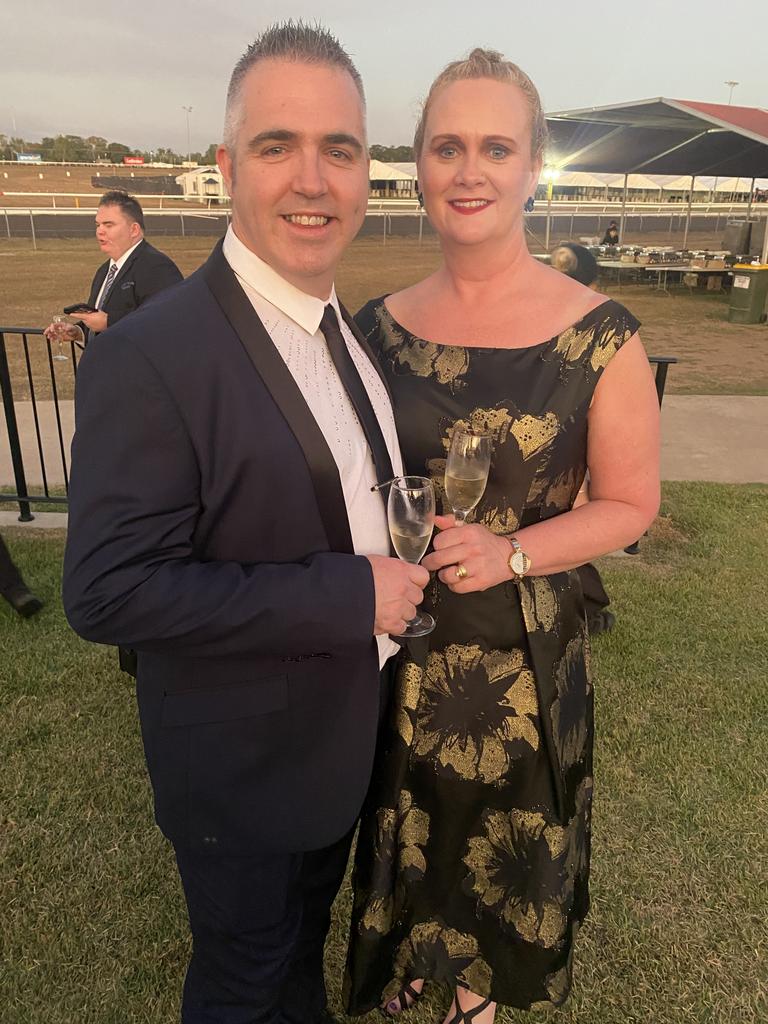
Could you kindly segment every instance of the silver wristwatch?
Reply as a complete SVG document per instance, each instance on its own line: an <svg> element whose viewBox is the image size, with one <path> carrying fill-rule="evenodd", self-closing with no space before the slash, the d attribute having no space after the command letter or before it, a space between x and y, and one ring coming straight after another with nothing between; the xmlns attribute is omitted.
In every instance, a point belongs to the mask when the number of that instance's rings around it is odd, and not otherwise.
<svg viewBox="0 0 768 1024"><path fill-rule="evenodd" d="M508 559L508 565L514 582L519 582L529 571L531 567L531 559L524 553L520 544L515 537L506 537L512 548L512 552Z"/></svg>

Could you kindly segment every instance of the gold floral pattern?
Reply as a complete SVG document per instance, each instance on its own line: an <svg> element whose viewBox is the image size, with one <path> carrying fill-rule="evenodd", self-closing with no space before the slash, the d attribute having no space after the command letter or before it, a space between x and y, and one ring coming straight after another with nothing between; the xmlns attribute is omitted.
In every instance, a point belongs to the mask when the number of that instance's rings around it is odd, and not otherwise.
<svg viewBox="0 0 768 1024"><path fill-rule="evenodd" d="M469 357L466 349L459 346L442 346L411 336L405 337L382 302L377 311L380 318L381 330L381 347L384 354L402 369L420 377L434 376L439 383L451 386L453 390L463 387L463 379L469 369Z"/></svg>
<svg viewBox="0 0 768 1024"><path fill-rule="evenodd" d="M576 325L563 332L558 338L555 351L561 356L566 363L577 364L586 361L594 373L602 371L619 348L636 332L635 323L626 318L617 319L614 315L607 319L605 317L585 328Z"/></svg>
<svg viewBox="0 0 768 1024"><path fill-rule="evenodd" d="M365 899L356 904L360 932L372 930L380 934L388 933L403 902L404 886L424 876L427 866L424 850L429 838L430 826L429 815L414 804L412 794L407 790L401 790L397 808L379 808L376 815L376 829L370 885L364 894Z"/></svg>
<svg viewBox="0 0 768 1024"><path fill-rule="evenodd" d="M520 586L520 596L522 611L526 628L529 633L539 630L549 632L554 630L559 611L559 603L557 594L550 579L545 576L533 576L525 579Z"/></svg>
<svg viewBox="0 0 768 1024"><path fill-rule="evenodd" d="M464 861L470 872L471 889L481 904L496 914L502 923L528 942L552 948L561 940L566 928L567 918L557 880L564 851L563 827L548 822L540 812L513 809L509 812L493 811L484 813L485 835L471 838Z"/></svg>
<svg viewBox="0 0 768 1024"><path fill-rule="evenodd" d="M398 947L394 960L394 977L383 993L383 1002L393 998L403 986L404 981L416 978L426 978L463 985L480 995L487 995L490 991L492 973L489 966L480 955L477 939L471 934L462 933L445 925L442 921L436 919L416 924Z"/></svg>
<svg viewBox="0 0 768 1024"><path fill-rule="evenodd" d="M556 695L550 710L553 735L558 750L561 767L566 771L582 759L586 751L589 731L587 698L591 691L591 684L583 654L585 637L581 633L569 640L564 654L555 668L554 676Z"/></svg>
<svg viewBox="0 0 768 1024"><path fill-rule="evenodd" d="M421 691L415 716L412 756L417 759L430 760L438 774L486 783L501 784L521 747L538 750L540 739L537 725L538 704L534 677L520 650L504 651L485 651L478 645L451 645L443 651L430 653L421 680Z"/></svg>
<svg viewBox="0 0 768 1024"><path fill-rule="evenodd" d="M413 741L415 716L421 689L422 669L416 664L411 661L405 661L397 676L397 689L393 704L395 712L395 728L405 744L410 747Z"/></svg>
<svg viewBox="0 0 768 1024"><path fill-rule="evenodd" d="M515 438L518 444L523 460L527 460L539 454L552 443L559 429L559 421L555 413L549 412L542 417L527 415L522 416L512 421L509 428L510 432Z"/></svg>
<svg viewBox="0 0 768 1024"><path fill-rule="evenodd" d="M517 409L501 406L496 408L475 408L466 417L445 423L441 438L441 445L446 456L449 450L454 429L459 428L486 431L492 435L494 447L489 485L475 512L475 519L497 534L509 534L521 525L513 496L498 489L497 480L515 481L520 477L520 464L536 457L542 458L558 436L561 425L556 414L549 412L540 417L521 413ZM444 511L450 511L445 495L444 482L446 459L436 457L426 461L426 470L435 486L438 498Z"/></svg>

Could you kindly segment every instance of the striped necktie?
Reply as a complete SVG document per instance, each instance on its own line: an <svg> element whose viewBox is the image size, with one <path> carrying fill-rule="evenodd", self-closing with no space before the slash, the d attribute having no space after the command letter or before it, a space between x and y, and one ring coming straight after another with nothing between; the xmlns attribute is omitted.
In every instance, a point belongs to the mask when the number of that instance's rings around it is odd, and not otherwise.
<svg viewBox="0 0 768 1024"><path fill-rule="evenodd" d="M101 296L97 305L97 309L102 310L117 273L117 263L112 263L107 274Z"/></svg>

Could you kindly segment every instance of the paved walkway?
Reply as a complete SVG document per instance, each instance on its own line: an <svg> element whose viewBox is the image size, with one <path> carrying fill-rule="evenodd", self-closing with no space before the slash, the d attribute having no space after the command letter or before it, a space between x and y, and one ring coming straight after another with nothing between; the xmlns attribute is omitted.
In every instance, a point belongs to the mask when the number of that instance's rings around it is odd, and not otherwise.
<svg viewBox="0 0 768 1024"><path fill-rule="evenodd" d="M666 395L662 409L662 479L730 483L768 483L768 396L706 396ZM38 412L49 487L61 487L65 481L53 402L39 402ZM22 402L15 405L29 486L38 487L43 483L31 404ZM0 427L0 485L13 486L13 473L4 419ZM69 447L74 425L73 401L62 401L61 406L62 432L69 461ZM45 515L38 514L31 526L63 525L65 521L58 512ZM17 522L16 513L0 513L0 526Z"/></svg>
<svg viewBox="0 0 768 1024"><path fill-rule="evenodd" d="M768 483L768 396L669 395L664 398L662 408L662 447L661 474L663 480L702 481L729 483Z"/></svg>

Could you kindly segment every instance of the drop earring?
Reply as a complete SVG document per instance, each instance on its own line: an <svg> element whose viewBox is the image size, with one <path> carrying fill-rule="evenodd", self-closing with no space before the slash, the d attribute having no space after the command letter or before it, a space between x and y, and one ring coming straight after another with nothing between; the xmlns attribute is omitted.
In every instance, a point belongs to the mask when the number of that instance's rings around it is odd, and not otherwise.
<svg viewBox="0 0 768 1024"><path fill-rule="evenodd" d="M524 204L523 208L525 212L529 213L534 210L534 196L529 196Z"/></svg>
<svg viewBox="0 0 768 1024"><path fill-rule="evenodd" d="M418 203L420 208L424 209L424 202L423 193L420 191L417 192L417 197Z"/></svg>

